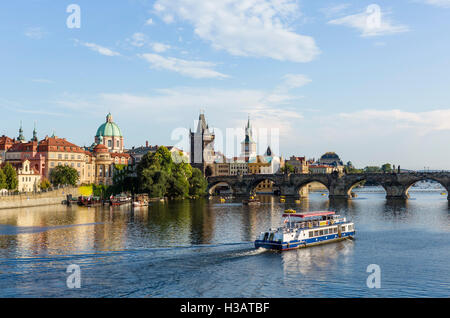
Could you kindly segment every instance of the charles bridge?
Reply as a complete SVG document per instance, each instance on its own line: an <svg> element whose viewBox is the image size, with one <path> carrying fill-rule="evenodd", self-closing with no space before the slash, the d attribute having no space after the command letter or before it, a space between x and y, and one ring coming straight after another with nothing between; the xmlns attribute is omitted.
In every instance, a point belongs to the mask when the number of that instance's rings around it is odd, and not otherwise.
<svg viewBox="0 0 450 318"><path fill-rule="evenodd" d="M288 197L301 197L307 195L306 186L312 182L317 182L323 184L328 190L330 199L347 199L351 198L352 189L364 181L380 185L386 190L386 199L405 199L409 198L408 191L416 182L426 180L433 180L441 184L449 194L450 184L450 172L435 172L381 173L352 173L348 174L335 172L331 174L257 174L230 176L211 176L207 178L208 182L208 190L211 195L217 185L225 185L229 186L235 196L249 196L261 182L268 180L273 182L273 187L279 189L281 195ZM450 201L450 194L448 198Z"/></svg>

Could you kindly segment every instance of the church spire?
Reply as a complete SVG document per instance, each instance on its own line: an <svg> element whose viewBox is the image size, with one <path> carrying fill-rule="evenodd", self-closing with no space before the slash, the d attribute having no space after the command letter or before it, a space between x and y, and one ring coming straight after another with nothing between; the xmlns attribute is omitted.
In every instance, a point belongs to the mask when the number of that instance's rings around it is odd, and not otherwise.
<svg viewBox="0 0 450 318"><path fill-rule="evenodd" d="M22 121L20 121L19 135L18 138L19 141L23 142L25 141L25 137L23 136Z"/></svg>
<svg viewBox="0 0 450 318"><path fill-rule="evenodd" d="M34 123L33 136L32 141L38 141L36 127L36 122Z"/></svg>

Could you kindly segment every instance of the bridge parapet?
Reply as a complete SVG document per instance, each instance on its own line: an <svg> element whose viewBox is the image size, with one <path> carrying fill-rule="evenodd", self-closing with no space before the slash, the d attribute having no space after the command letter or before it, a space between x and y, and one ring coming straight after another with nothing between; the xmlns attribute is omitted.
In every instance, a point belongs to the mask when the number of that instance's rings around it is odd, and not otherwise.
<svg viewBox="0 0 450 318"><path fill-rule="evenodd" d="M366 181L380 185L385 189L387 198L396 198L405 199L409 197L408 192L412 185L419 181L426 180L433 180L440 183L448 192L450 188L450 172L414 172L410 173L379 173L321 174L257 174L234 176L215 176L207 178L209 191L213 189L216 184L223 183L228 184L236 196L248 196L259 183L265 180L271 180L280 190L282 195L289 196L299 196L300 190L312 182L318 182L324 185L328 189L330 198L334 198L347 199L351 197L351 192L353 188L362 182Z"/></svg>

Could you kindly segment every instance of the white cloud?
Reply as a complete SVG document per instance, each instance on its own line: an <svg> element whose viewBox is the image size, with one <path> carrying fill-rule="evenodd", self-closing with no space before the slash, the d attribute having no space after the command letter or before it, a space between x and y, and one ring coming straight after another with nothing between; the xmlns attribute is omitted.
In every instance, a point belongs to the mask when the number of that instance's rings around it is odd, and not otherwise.
<svg viewBox="0 0 450 318"><path fill-rule="evenodd" d="M449 8L450 8L450 0L424 0L425 3L436 6L440 7Z"/></svg>
<svg viewBox="0 0 450 318"><path fill-rule="evenodd" d="M110 49L99 45L94 43L82 42L75 40L75 43L78 43L82 45L83 46L87 47L96 52L102 55L109 56L120 56L120 53L113 51Z"/></svg>
<svg viewBox="0 0 450 318"><path fill-rule="evenodd" d="M39 40L43 38L47 33L43 28L39 27L29 27L31 28L27 28L24 34L26 36L32 39Z"/></svg>
<svg viewBox="0 0 450 318"><path fill-rule="evenodd" d="M145 34L137 32L132 35L131 39L127 39L128 42L132 45L136 47L141 47L145 45L147 41L147 37Z"/></svg>
<svg viewBox="0 0 450 318"><path fill-rule="evenodd" d="M311 79L310 79L306 76L302 74L287 74L283 76L284 81L283 85L287 87L288 89L301 87L306 85L312 81Z"/></svg>
<svg viewBox="0 0 450 318"><path fill-rule="evenodd" d="M156 13L160 15L166 23L172 23L177 18L193 25L195 34L202 39L212 44L215 49L224 50L233 55L242 56L265 57L283 61L304 62L312 61L320 52L312 37L298 34L288 26L288 22L294 20L300 16L300 10L296 0L249 0L245 1L239 0L214 1L180 0L157 0L154 6Z"/></svg>
<svg viewBox="0 0 450 318"><path fill-rule="evenodd" d="M169 45L157 42L155 42L151 44L152 48L155 52L160 53L164 52L171 48L171 46Z"/></svg>
<svg viewBox="0 0 450 318"><path fill-rule="evenodd" d="M154 22L152 18L150 18L146 20L145 25L153 25L154 23Z"/></svg>
<svg viewBox="0 0 450 318"><path fill-rule="evenodd" d="M346 9L351 5L347 3L343 3L343 4L334 5L330 6L320 9L321 12L327 17L335 16L335 15L340 13Z"/></svg>
<svg viewBox="0 0 450 318"><path fill-rule="evenodd" d="M435 110L422 112L409 112L396 109L390 110L376 110L370 109L349 113L343 113L339 114L340 118L353 121L366 126L366 125L375 126L379 128L388 126L392 129L411 129L422 135L434 131L439 131L450 130L450 109Z"/></svg>
<svg viewBox="0 0 450 318"><path fill-rule="evenodd" d="M148 118L156 118L160 121L169 122L176 125L182 125L187 128L197 118L199 109L204 108L209 116L210 124L221 129L243 127L248 114L250 114L255 125L262 128L278 128L281 134L285 136L292 134L293 128L297 126L297 121L304 117L301 113L284 105L296 97L285 94L274 99L271 91L255 89L233 89L202 87L173 87L175 88L159 89L150 94L140 95L125 93L102 93L92 96L78 96L71 94L65 94L53 102L60 107L78 112L94 114L100 109L110 110L118 118L131 118L133 122L142 120L146 123ZM140 113L139 119L132 114ZM228 116L222 116L225 109ZM211 117L217 118L215 123Z"/></svg>
<svg viewBox="0 0 450 318"><path fill-rule="evenodd" d="M203 78L226 78L230 76L218 72L213 69L216 64L209 62L199 61L185 60L172 57L164 57L160 55L148 53L137 55L150 63L152 69L164 69L176 72L182 75L198 79Z"/></svg>
<svg viewBox="0 0 450 318"><path fill-rule="evenodd" d="M370 5L364 12L347 16L329 21L329 24L346 26L354 28L360 31L362 37L380 36L401 33L409 31L407 26L398 24L394 24L388 16L388 13L382 11L378 5Z"/></svg>

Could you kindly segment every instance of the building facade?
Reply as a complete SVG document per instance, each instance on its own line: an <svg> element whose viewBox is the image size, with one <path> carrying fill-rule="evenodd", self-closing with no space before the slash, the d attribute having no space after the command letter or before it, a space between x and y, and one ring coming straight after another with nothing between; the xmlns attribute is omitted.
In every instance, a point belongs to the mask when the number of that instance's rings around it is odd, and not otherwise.
<svg viewBox="0 0 450 318"><path fill-rule="evenodd" d="M4 153L5 161L11 163L17 170L22 168L25 161L28 161L31 171L35 171L43 178L50 180L51 172L58 166L68 166L73 168L78 172L79 178L79 184L99 184L112 185L113 181L114 169L115 165L129 165L131 162L129 154L123 153L123 137L117 125L113 123L111 114L108 114L106 124L114 124L116 128L113 129L111 134L108 125L102 124L97 131L94 144L89 148L82 148L68 141L64 138L60 138L54 135L38 141L36 130L34 128L32 140L26 142L21 126L19 130L19 136L16 141L12 139L12 145L10 140L3 138L4 148L8 148Z"/></svg>
<svg viewBox="0 0 450 318"><path fill-rule="evenodd" d="M17 169L18 189L16 189L20 192L35 192L40 190L41 176L38 171L33 168L28 160L24 160L21 168Z"/></svg>
<svg viewBox="0 0 450 318"><path fill-rule="evenodd" d="M307 159L306 161L306 157L301 157L291 156L290 159L285 161L285 164L288 164L294 168L294 173L297 174L302 174L309 173L309 165Z"/></svg>

